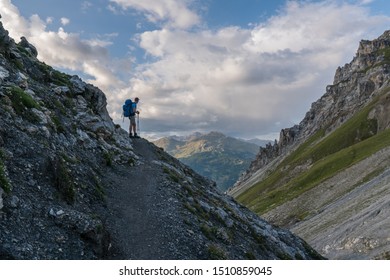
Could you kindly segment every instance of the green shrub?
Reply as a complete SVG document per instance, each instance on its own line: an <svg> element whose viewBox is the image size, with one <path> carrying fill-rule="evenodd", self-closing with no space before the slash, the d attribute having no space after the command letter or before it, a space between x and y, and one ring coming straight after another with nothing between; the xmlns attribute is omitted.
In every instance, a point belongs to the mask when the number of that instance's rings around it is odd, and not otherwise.
<svg viewBox="0 0 390 280"><path fill-rule="evenodd" d="M11 190L11 185L8 178L7 177L5 171L5 167L3 161L2 163L2 159L0 159L0 185L3 190L7 193L9 193Z"/></svg>
<svg viewBox="0 0 390 280"><path fill-rule="evenodd" d="M227 259L227 255L225 251L221 248L218 246L214 244L209 244L207 248L208 249L209 257L210 259L217 260L225 260Z"/></svg>
<svg viewBox="0 0 390 280"><path fill-rule="evenodd" d="M390 62L390 47L386 47L386 48L379 50L378 53L384 55L384 63L389 64Z"/></svg>
<svg viewBox="0 0 390 280"><path fill-rule="evenodd" d="M215 227L209 227L209 226L205 224L201 224L201 226L200 228L202 232L208 239L213 240L215 239L217 232L217 228Z"/></svg>
<svg viewBox="0 0 390 280"><path fill-rule="evenodd" d="M56 115L55 115L51 117L51 119L53 123L55 126L57 132L60 133L64 133L65 131L65 129L60 120L58 116Z"/></svg>
<svg viewBox="0 0 390 280"><path fill-rule="evenodd" d="M5 166L3 161L5 157L2 149L0 149L0 185L3 190L7 193L9 193L11 190L11 185L8 178L7 178L5 170Z"/></svg>
<svg viewBox="0 0 390 280"><path fill-rule="evenodd" d="M55 84L61 86L70 86L71 84L70 80L71 76L67 74L61 72L53 69L50 73L51 75L51 81Z"/></svg>
<svg viewBox="0 0 390 280"><path fill-rule="evenodd" d="M9 96L12 102L12 105L16 113L19 115L23 114L28 109L34 108L39 109L40 107L38 103L28 94L24 92L21 88L15 86L11 88L9 92Z"/></svg>
<svg viewBox="0 0 390 280"><path fill-rule="evenodd" d="M111 167L113 163L113 154L110 152L106 151L103 153L103 157L106 165Z"/></svg>
<svg viewBox="0 0 390 280"><path fill-rule="evenodd" d="M174 182L177 183L181 182L180 181L181 176L174 171L164 166L163 168L163 172L169 175L170 179Z"/></svg>
<svg viewBox="0 0 390 280"><path fill-rule="evenodd" d="M22 45L18 45L16 46L19 51L20 54L23 54L28 57L32 57L31 53L26 50L27 49L21 46Z"/></svg>
<svg viewBox="0 0 390 280"><path fill-rule="evenodd" d="M250 251L249 251L245 253L245 256L247 260L255 260L257 259L254 253Z"/></svg>
<svg viewBox="0 0 390 280"><path fill-rule="evenodd" d="M61 196L67 203L72 204L74 203L76 195L76 189L73 181L70 172L67 167L64 159L60 157L56 157L50 164L52 171L53 177L53 181L54 185L59 192Z"/></svg>
<svg viewBox="0 0 390 280"><path fill-rule="evenodd" d="M102 184L100 179L96 176L94 176L93 178L95 185L94 183L95 188L95 192L98 197L102 200L104 200L106 195L104 187Z"/></svg>

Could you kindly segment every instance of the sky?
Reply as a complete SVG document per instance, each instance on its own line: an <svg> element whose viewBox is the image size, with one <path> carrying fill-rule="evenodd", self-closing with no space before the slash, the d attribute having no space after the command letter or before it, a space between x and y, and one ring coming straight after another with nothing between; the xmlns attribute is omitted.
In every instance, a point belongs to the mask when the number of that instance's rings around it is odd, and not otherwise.
<svg viewBox="0 0 390 280"><path fill-rule="evenodd" d="M373 40L390 28L390 1L385 0L149 0L33 0L0 0L1 21L16 43L23 36L38 49L38 59L66 73L79 75L82 79L99 87L107 96L108 110L115 123L128 130L129 121L122 118L122 105L127 98L140 97L140 135L150 139L171 135L186 135L196 131L204 132L219 131L231 136L245 138L277 139L281 129L298 124L310 108L311 104L323 95L327 85L332 84L336 68L352 61L361 39Z"/></svg>

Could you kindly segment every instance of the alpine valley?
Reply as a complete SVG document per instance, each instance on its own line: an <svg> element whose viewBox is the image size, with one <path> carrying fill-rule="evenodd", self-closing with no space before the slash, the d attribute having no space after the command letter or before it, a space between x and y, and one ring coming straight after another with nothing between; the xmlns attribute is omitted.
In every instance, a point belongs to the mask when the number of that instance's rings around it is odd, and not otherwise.
<svg viewBox="0 0 390 280"><path fill-rule="evenodd" d="M333 85L327 86L325 93L318 101L314 102L304 118L299 124L281 131L279 141L273 145L262 148L250 167L229 192L232 196L271 223L287 228L304 239L323 255L330 259L390 259L390 253L390 112L390 31L386 31L383 35L372 41L362 40L352 61L336 70Z"/></svg>
<svg viewBox="0 0 390 280"><path fill-rule="evenodd" d="M204 134L200 133L195 133L186 137L173 136L162 138L153 142L156 145L162 148L167 152L192 168L200 174L215 181L219 189L225 191L235 183L243 172L248 168L251 162L259 151L259 146L253 143L227 136L218 132L212 132ZM256 143L265 145L269 141L259 140Z"/></svg>

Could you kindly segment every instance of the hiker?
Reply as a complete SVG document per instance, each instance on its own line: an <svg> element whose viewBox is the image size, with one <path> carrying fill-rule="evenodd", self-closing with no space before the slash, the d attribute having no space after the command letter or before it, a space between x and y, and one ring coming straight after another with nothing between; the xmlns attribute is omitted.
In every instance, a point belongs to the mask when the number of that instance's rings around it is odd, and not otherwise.
<svg viewBox="0 0 390 280"><path fill-rule="evenodd" d="M139 102L139 98L137 96L132 103L132 107L131 112L132 112L129 117L130 120L129 133L130 138L139 138L138 134L137 136L136 123L136 114L139 115L139 111L137 109L137 103ZM132 132L133 130L134 134L133 136Z"/></svg>

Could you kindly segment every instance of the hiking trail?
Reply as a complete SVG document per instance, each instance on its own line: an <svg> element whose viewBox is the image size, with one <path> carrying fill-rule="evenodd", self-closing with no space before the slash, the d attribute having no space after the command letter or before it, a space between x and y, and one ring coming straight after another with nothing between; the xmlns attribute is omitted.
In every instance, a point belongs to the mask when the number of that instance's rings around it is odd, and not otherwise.
<svg viewBox="0 0 390 280"><path fill-rule="evenodd" d="M116 175L111 178L105 178L112 184L107 196L108 207L114 209L116 219L110 223L115 223L115 236L110 236L114 240L121 240L121 243L115 245L117 253L114 254L113 258L138 259L168 259L174 257L170 254L168 246L171 240L171 233L163 232L166 227L165 220L161 218L165 212L170 208L169 203L163 206L164 198L164 191L161 186L163 175L159 166L150 162L158 160L155 153L150 149L150 145L145 139L133 139L134 152L141 158L141 163L132 167L116 167Z"/></svg>

